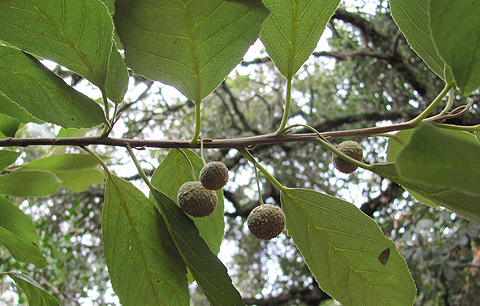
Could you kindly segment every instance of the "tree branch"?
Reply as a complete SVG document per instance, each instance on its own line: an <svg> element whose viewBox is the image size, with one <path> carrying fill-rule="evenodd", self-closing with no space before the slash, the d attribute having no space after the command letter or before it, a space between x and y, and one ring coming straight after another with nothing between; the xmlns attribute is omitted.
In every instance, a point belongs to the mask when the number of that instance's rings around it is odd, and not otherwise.
<svg viewBox="0 0 480 306"><path fill-rule="evenodd" d="M32 145L56 145L77 146L100 145L125 147L130 146L137 149L152 148L200 148L200 144L192 144L186 140L162 140L140 139L133 139L92 136L92 137L39 138L15 138L9 137L4 139L0 139L0 147L24 147ZM259 145L267 145L298 142L315 142L318 137L315 133L291 134L285 134L271 133L268 134L230 139L204 139L203 144L204 148L238 148L253 147ZM363 136L368 136L402 130L410 129L416 127L408 122L407 122L387 126L373 127L349 130L324 132L320 134L326 138L356 137ZM448 119L456 117L462 114L448 114L437 116L423 120L427 122L442 122Z"/></svg>

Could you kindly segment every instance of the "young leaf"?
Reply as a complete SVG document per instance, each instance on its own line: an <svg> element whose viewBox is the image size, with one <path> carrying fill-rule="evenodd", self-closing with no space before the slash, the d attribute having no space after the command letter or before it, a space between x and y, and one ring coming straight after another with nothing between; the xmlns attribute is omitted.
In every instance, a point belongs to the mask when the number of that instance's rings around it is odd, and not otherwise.
<svg viewBox="0 0 480 306"><path fill-rule="evenodd" d="M0 242L7 248L14 259L20 262L33 263L39 268L44 268L46 264L46 260L38 246L40 238L36 232L30 218L8 200L1 196L0 197Z"/></svg>
<svg viewBox="0 0 480 306"><path fill-rule="evenodd" d="M265 0L264 3L270 11L270 16L266 19L261 31L260 37L270 57L278 69L287 79L291 79L299 69L310 56L316 47L321 36L328 22L338 6L340 0Z"/></svg>
<svg viewBox="0 0 480 306"><path fill-rule="evenodd" d="M126 89L126 68L121 56L111 53L119 53L113 46L113 22L105 5L97 0L70 1L54 0L29 1L25 0L5 0L0 2L0 39L37 56L52 60L83 76L101 88L105 88L109 98L118 103L122 101L124 93L116 89ZM114 71L114 80L108 80L110 70ZM115 81L120 81L124 83L120 86Z"/></svg>
<svg viewBox="0 0 480 306"><path fill-rule="evenodd" d="M392 17L399 28L402 32L410 46L435 74L443 80L446 80L445 75L445 62L438 53L430 31L429 18L428 0L414 1L416 0L390 0L390 5ZM449 34L451 34L449 29Z"/></svg>
<svg viewBox="0 0 480 306"><path fill-rule="evenodd" d="M145 195L130 183L113 175L107 178L105 190L105 202L102 214L102 226L105 257L114 290L123 305L170 305L174 306L189 305L189 295L185 264L179 254L162 217L153 204Z"/></svg>
<svg viewBox="0 0 480 306"><path fill-rule="evenodd" d="M19 157L21 153L4 149L0 150L0 172L2 171L8 166L15 162L15 160Z"/></svg>
<svg viewBox="0 0 480 306"><path fill-rule="evenodd" d="M0 194L5 194L17 197L38 197L50 195L58 190L62 183L52 172L36 170L26 170L24 171L17 171L4 175L0 175Z"/></svg>
<svg viewBox="0 0 480 306"><path fill-rule="evenodd" d="M219 85L233 68L242 60L244 54L257 37L263 21L269 12L260 1L250 1L204 0L188 1L166 0L160 2L142 1L117 0L114 19L118 33L125 50L126 63L137 73L153 80L158 80L164 83L175 87L190 100L199 103Z"/></svg>
<svg viewBox="0 0 480 306"><path fill-rule="evenodd" d="M104 117L103 112L99 105L87 97L66 84L63 80L45 67L39 61L19 50L7 47L0 46L0 92L6 96L35 117L41 120L49 122L65 127L91 127L99 125L104 122Z"/></svg>
<svg viewBox="0 0 480 306"><path fill-rule="evenodd" d="M401 178L422 183L427 185L438 186L445 186L454 189L462 190L468 193L473 193L478 196L480 195L480 145L475 139L474 135L464 132L446 132L430 125L422 125L413 132L410 140L400 152L396 161L396 167ZM469 138L466 139L464 135L458 137L458 134L467 134Z"/></svg>
<svg viewBox="0 0 480 306"><path fill-rule="evenodd" d="M151 191L157 203L157 207L164 217L169 230L184 260L197 283L213 306L222 306L227 305L231 306L240 305L244 305L243 301L239 293L233 285L225 267L215 254L212 253L209 247L204 240L199 234L198 230L191 219L167 196L155 189Z"/></svg>
<svg viewBox="0 0 480 306"><path fill-rule="evenodd" d="M190 150L183 150L193 165L195 172L195 178L192 177L192 172L190 164L182 153L176 149L172 149L155 171L151 179L152 185L176 202L177 198L178 188L186 182L198 179L199 173L203 166L203 162L199 156ZM218 254L223 237L225 224L224 217L224 205L223 190L217 191L218 205L215 211L209 216L200 218L190 217L193 220L201 235L205 240L213 253Z"/></svg>
<svg viewBox="0 0 480 306"><path fill-rule="evenodd" d="M418 195L432 202L437 206L443 206L460 215L468 219L477 223L480 223L480 195L469 194L461 190L449 187L419 183L418 181L401 178L398 174L394 163L389 164L384 164L372 165L370 170L378 174L395 182L405 188L406 190L415 192L415 198Z"/></svg>
<svg viewBox="0 0 480 306"><path fill-rule="evenodd" d="M8 98L0 91L0 113L3 114L7 115L18 120L23 123L33 122L36 123L43 123L42 121L38 119L33 117L22 108Z"/></svg>
<svg viewBox="0 0 480 306"><path fill-rule="evenodd" d="M30 306L60 306L60 305L57 299L46 291L35 281L28 276L17 272L8 272L4 273L10 276L26 295Z"/></svg>
<svg viewBox="0 0 480 306"><path fill-rule="evenodd" d="M480 87L480 28L479 24L480 8L480 1L473 1L429 0L430 24L431 34L440 55L450 67L456 82L459 87L462 94L467 96Z"/></svg>
<svg viewBox="0 0 480 306"><path fill-rule="evenodd" d="M287 218L287 229L304 258L308 266L322 289L345 306L351 305L356 306L396 305L400 306L413 305L416 292L415 286L405 261L398 252L394 243L384 236L377 224L352 204L339 199L312 190L302 189L288 189L281 194L282 208ZM384 252L388 248L390 252L387 257Z"/></svg>

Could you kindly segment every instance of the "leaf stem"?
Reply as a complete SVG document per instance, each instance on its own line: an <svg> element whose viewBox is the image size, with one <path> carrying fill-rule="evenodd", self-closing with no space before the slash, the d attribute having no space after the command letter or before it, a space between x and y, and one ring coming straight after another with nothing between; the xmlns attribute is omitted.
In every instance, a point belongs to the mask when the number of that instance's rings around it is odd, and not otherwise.
<svg viewBox="0 0 480 306"><path fill-rule="evenodd" d="M404 145L405 143L406 142L397 135L398 134L385 133L382 133L374 135L371 136L380 137L386 137L394 140L398 142L399 144Z"/></svg>
<svg viewBox="0 0 480 306"><path fill-rule="evenodd" d="M319 132L314 128L308 125L302 124L295 124L286 128L285 130L287 130L297 126L301 126L311 130L312 131L317 134L318 138L314 141L321 145L334 153L350 163L354 164L360 167L368 170L373 167L371 167L371 166L352 158L349 156L340 151L332 144Z"/></svg>
<svg viewBox="0 0 480 306"><path fill-rule="evenodd" d="M439 115L443 115L447 113L449 111L453 104L454 98L454 88L452 87L449 92L448 95L449 95L448 98L447 103L445 107L441 112Z"/></svg>
<svg viewBox="0 0 480 306"><path fill-rule="evenodd" d="M253 163L255 167L259 169L272 184L276 186L279 190L283 192L287 190L287 187L286 187L282 185L259 163L258 163L248 150L245 148L240 148L242 149L238 149L239 153L240 153L248 160L252 163Z"/></svg>
<svg viewBox="0 0 480 306"><path fill-rule="evenodd" d="M192 174L193 181L194 180L196 180L196 177L194 167L191 161L187 155L184 151L185 150L179 149L178 149L180 152L185 158L189 164Z"/></svg>
<svg viewBox="0 0 480 306"><path fill-rule="evenodd" d="M126 148L134 163L140 175L150 190L154 191L155 189L155 187L153 186L143 170L140 165L136 157L135 156L131 146L128 143L126 147Z"/></svg>
<svg viewBox="0 0 480 306"><path fill-rule="evenodd" d="M416 126L422 122L438 105L449 91L454 87L455 83L453 82L451 83L447 83L444 88L430 104L424 111L415 118L409 121L408 123L412 126Z"/></svg>
<svg viewBox="0 0 480 306"><path fill-rule="evenodd" d="M81 148L87 152L95 158L99 163L109 177L112 177L113 174L111 172L108 168L104 161L94 152L88 148L84 146L81 146Z"/></svg>
<svg viewBox="0 0 480 306"><path fill-rule="evenodd" d="M103 131L101 135L102 136L108 136L109 132L110 133L112 126L109 116L109 110L108 99L106 95L105 89L102 87L100 89L102 93L102 98L104 105L105 120L107 123L104 127Z"/></svg>
<svg viewBox="0 0 480 306"><path fill-rule="evenodd" d="M259 195L259 201L260 205L262 205L264 204L261 191L259 177L257 164L257 162L255 159L255 167L254 165L256 179L258 195Z"/></svg>
<svg viewBox="0 0 480 306"><path fill-rule="evenodd" d="M204 167L206 164L206 162L204 156L204 150L203 143L203 139L201 139L200 142L201 157Z"/></svg>
<svg viewBox="0 0 480 306"><path fill-rule="evenodd" d="M277 133L282 133L285 131L285 127L289 118L290 109L291 105L291 99L292 83L292 79L291 77L287 79L287 88L285 104L283 116L282 120L279 127L277 131Z"/></svg>
<svg viewBox="0 0 480 306"><path fill-rule="evenodd" d="M195 131L191 141L190 142L190 143L192 146L197 144L201 129L201 103L199 102L195 102Z"/></svg>
<svg viewBox="0 0 480 306"><path fill-rule="evenodd" d="M480 132L480 124L475 125L471 126L463 126L448 124L436 124L438 127L446 129L463 131L476 132Z"/></svg>

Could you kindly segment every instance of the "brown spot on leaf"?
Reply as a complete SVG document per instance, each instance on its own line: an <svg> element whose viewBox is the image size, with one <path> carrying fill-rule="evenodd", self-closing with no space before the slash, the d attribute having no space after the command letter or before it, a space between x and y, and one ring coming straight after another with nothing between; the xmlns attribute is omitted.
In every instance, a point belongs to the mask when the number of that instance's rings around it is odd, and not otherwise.
<svg viewBox="0 0 480 306"><path fill-rule="evenodd" d="M382 265L386 265L387 262L389 258L390 252L390 248L386 248L388 249L383 250L378 257L378 259Z"/></svg>

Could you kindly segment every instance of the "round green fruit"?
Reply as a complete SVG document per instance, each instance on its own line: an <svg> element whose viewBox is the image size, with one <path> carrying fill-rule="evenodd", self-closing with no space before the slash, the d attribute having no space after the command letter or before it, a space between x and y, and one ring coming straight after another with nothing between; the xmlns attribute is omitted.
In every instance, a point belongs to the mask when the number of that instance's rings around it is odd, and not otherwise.
<svg viewBox="0 0 480 306"><path fill-rule="evenodd" d="M361 161L363 160L363 150L361 146L357 142L353 141L344 141L336 146L337 149L348 156L356 160ZM353 172L359 167L346 161L337 155L333 154L333 163L336 169L343 173L348 174Z"/></svg>
<svg viewBox="0 0 480 306"><path fill-rule="evenodd" d="M283 211L279 207L272 205L268 204L264 204L254 208L250 213L247 218L247 224L250 231L252 235L259 239L265 240L269 240L276 237L284 230L286 222L286 217Z"/></svg>
<svg viewBox="0 0 480 306"><path fill-rule="evenodd" d="M228 181L228 170L226 166L221 162L216 161L214 162L210 162L205 165L202 169L199 177L200 181L205 188L211 190L217 190L221 189L225 186Z"/></svg>
<svg viewBox="0 0 480 306"><path fill-rule="evenodd" d="M198 181L191 181L183 184L180 188L177 195L177 200L178 204L183 211L188 214L195 217L204 217L210 215L216 208L218 204L218 200L215 191L209 190L203 187L202 183Z"/></svg>

